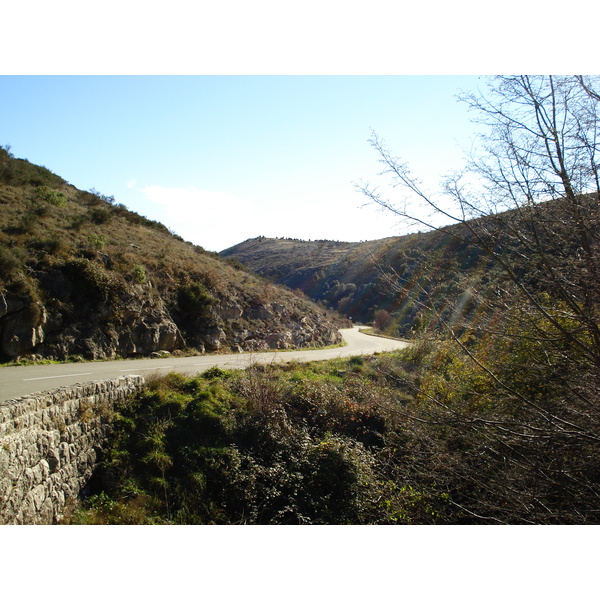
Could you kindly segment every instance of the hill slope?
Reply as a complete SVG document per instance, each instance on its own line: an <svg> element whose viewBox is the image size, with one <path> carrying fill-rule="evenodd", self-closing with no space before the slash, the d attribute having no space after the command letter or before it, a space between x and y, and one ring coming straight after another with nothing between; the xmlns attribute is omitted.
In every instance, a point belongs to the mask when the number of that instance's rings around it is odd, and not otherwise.
<svg viewBox="0 0 600 600"><path fill-rule="evenodd" d="M248 240L221 252L221 256L238 260L245 266L277 283L300 290L313 299L359 322L374 322L378 328L394 335L410 336L415 333L436 331L443 325L468 324L470 329L483 328L496 318L501 318L515 291L507 281L510 277L498 260L500 254L512 265L514 277L533 294L548 292L559 295L557 281L577 281L578 268L586 278L584 265L580 265L582 252L576 226L563 199L537 204L535 208L510 211L433 231L358 243L265 238L261 237ZM581 198L582 212L592 232L600 219L597 200L590 196Z"/></svg>
<svg viewBox="0 0 600 600"><path fill-rule="evenodd" d="M327 345L341 341L337 328L344 323L340 318L298 296L179 238L161 224L147 219L95 191L83 192L44 168L14 157L0 148L0 361L31 354L60 360L76 354L95 359L120 356L146 355L159 351L176 351L188 346L202 352L229 349L246 350Z"/></svg>
<svg viewBox="0 0 600 600"><path fill-rule="evenodd" d="M415 330L436 325L431 321L433 314L422 311L425 304L433 302L442 312L453 311L465 287L483 279L490 266L487 259L465 244L452 239L440 232L430 232L358 243L347 243L327 241L308 241L263 238L251 239L221 252L221 256L235 258L247 267L277 283L300 290L313 299L359 322L378 320L383 329L406 336Z"/></svg>

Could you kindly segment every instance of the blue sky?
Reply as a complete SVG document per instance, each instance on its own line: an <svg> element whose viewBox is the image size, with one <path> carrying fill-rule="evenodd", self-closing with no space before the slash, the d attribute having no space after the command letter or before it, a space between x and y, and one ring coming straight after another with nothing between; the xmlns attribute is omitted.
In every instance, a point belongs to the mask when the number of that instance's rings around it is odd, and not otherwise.
<svg viewBox="0 0 600 600"><path fill-rule="evenodd" d="M455 99L457 92L485 86L485 78L470 76L59 76L0 76L0 145L10 145L15 156L43 165L81 189L94 188L146 216L161 221L186 239L216 252L255 235L352 241L392 236L399 232L392 218L364 205L365 199L354 190L353 181L377 181L378 159L368 142L372 129L430 185L435 186L443 174L462 164L461 147L468 147L474 132L466 106Z"/></svg>

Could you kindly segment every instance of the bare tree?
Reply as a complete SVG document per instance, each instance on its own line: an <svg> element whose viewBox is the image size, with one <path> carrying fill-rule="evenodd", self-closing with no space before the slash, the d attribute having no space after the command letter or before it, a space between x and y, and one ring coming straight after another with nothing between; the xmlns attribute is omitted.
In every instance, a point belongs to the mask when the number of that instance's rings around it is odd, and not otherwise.
<svg viewBox="0 0 600 600"><path fill-rule="evenodd" d="M369 184L358 187L372 201L406 221L439 230L479 248L493 259L530 311L550 324L557 341L567 342L593 364L600 368L600 337L598 303L600 288L600 266L598 259L599 138L599 104L596 80L588 77L497 77L492 81L488 95L463 95L462 99L477 112L480 121L488 126L488 133L482 140L478 152L471 155L464 171L445 178L443 196L427 194L405 164L392 154L374 133L370 142L378 153L395 195L402 191L400 198L391 199ZM540 291L548 291L553 301L546 304ZM456 224L453 229L435 223Z"/></svg>
<svg viewBox="0 0 600 600"><path fill-rule="evenodd" d="M384 167L382 174L390 185L387 193L366 183L357 186L368 199L402 220L439 231L487 256L494 267L494 285L481 292L479 300L489 315L502 313L502 326L497 319L480 320L477 326L461 323L478 335L496 336L500 349L491 355L466 342L448 321L448 333L495 384L499 404L508 400L519 407L518 416L465 417L437 398L432 398L449 418L468 421L492 437L496 460L509 461L526 474L519 479L568 491L559 510L542 503L539 509L559 521L567 498L582 500L580 522L588 522L591 505L600 499L600 490L593 471L600 442L600 299L599 220L600 80L586 76L511 76L491 78L486 93L460 95L488 130L467 160L464 170L446 177L442 194L428 194L405 163L391 153L376 133L369 140ZM519 353L520 364L508 359L510 352ZM518 486L514 477L509 485Z"/></svg>

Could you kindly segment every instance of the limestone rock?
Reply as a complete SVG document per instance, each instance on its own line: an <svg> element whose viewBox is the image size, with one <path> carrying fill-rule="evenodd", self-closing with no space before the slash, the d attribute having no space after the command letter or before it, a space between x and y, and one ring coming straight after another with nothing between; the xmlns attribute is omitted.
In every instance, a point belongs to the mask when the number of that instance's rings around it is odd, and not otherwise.
<svg viewBox="0 0 600 600"><path fill-rule="evenodd" d="M210 351L214 351L219 350L223 343L226 341L227 337L225 333L221 327L214 327L205 333L202 337L205 347Z"/></svg>
<svg viewBox="0 0 600 600"><path fill-rule="evenodd" d="M225 321L229 321L236 320L242 317L243 313L242 307L236 302L232 300L228 300L220 304L217 310L218 316Z"/></svg>
<svg viewBox="0 0 600 600"><path fill-rule="evenodd" d="M44 326L47 321L47 312L45 308L41 303L32 301L23 308L15 311L11 311L8 305L4 317L2 317L0 341L0 352L10 357L14 357L31 350L44 341Z"/></svg>

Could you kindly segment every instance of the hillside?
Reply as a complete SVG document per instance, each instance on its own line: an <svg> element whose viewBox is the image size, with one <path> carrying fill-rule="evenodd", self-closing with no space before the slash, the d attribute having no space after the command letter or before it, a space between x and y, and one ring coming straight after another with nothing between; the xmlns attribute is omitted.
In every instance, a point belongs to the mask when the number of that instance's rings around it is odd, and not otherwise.
<svg viewBox="0 0 600 600"><path fill-rule="evenodd" d="M5 361L30 356L64 360L76 354L90 359L148 355L155 352L248 350L329 345L341 341L337 329L345 321L292 292L275 285L176 236L163 225L143 217L98 192L80 190L46 169L14 157L6 150L0 148L0 360Z"/></svg>
<svg viewBox="0 0 600 600"><path fill-rule="evenodd" d="M492 253L502 247L502 254L514 266L515 272L534 294L550 291L554 284L544 271L552 262L553 268L568 278L574 258L579 255L577 228L573 227L564 201L559 199L538 205L530 211L508 211L439 230L358 243L347 243L321 240L311 241L259 237L247 240L221 252L221 256L238 260L246 267L275 282L301 291L314 300L358 322L374 322L378 328L390 334L408 337L424 333L438 332L443 325L451 324L456 327L466 324L472 329L483 328L502 313L504 304L514 293L507 281L507 274L499 266L498 258L485 251L486 238ZM598 206L594 196L580 199L591 228L599 221ZM499 289L504 297L500 301Z"/></svg>
<svg viewBox="0 0 600 600"><path fill-rule="evenodd" d="M221 252L221 256L235 258L247 267L275 282L303 292L315 301L319 301L358 322L368 322L378 320L378 324L391 333L407 336L417 331L435 327L440 315L453 310L467 287L489 281L488 269L492 266L487 259L467 245L439 232L429 232L358 243L277 239L260 237L248 240ZM427 302L437 308L433 313L422 310Z"/></svg>

